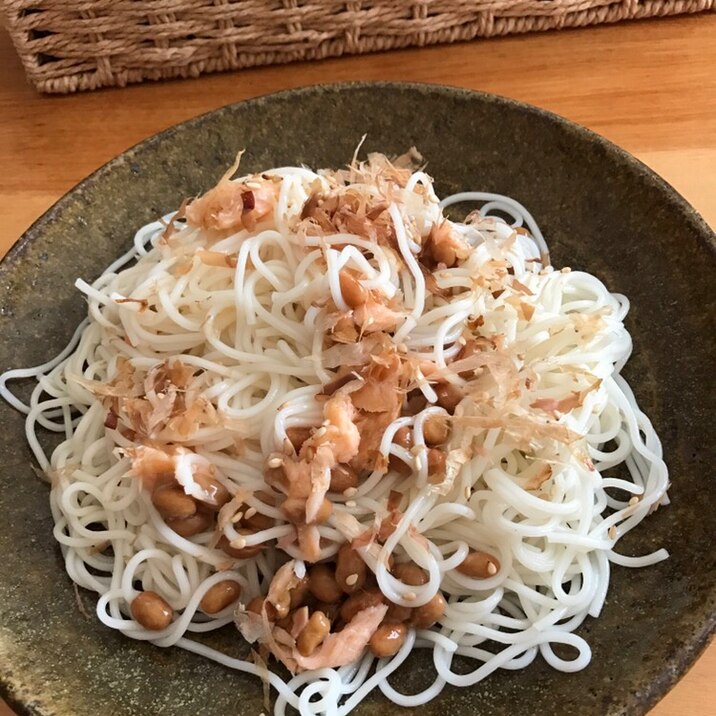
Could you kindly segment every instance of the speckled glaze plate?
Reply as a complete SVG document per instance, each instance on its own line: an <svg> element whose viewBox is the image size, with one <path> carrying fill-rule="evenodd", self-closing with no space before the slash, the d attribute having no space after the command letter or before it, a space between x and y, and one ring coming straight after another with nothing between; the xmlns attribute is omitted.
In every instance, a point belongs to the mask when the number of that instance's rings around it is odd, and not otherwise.
<svg viewBox="0 0 716 716"><path fill-rule="evenodd" d="M668 561L639 571L616 567L602 618L588 621L580 631L594 649L591 666L576 674L557 673L539 660L522 672L499 672L469 690L449 689L420 711L424 716L482 714L494 716L643 714L676 682L705 646L716 623L715 501L714 462L716 242L713 233L679 195L636 160L592 133L544 111L492 96L437 86L397 84L352 84L316 87L282 93L223 108L163 132L121 155L81 183L30 228L0 265L0 369L38 364L54 355L65 344L86 308L73 283L77 275L91 280L128 245L135 229L213 184L240 148L247 147L242 170L304 162L315 167L344 165L364 132L368 134L364 149L398 154L415 144L425 156L440 194L475 188L509 194L531 209L549 242L555 264L590 270L633 302L627 323L636 346L626 374L662 439L672 479L671 506L658 512L619 545L633 555L665 546L673 554ZM0 402L0 690L19 713L47 716L119 716L164 714L168 716L258 716L262 709L259 683L180 649L162 649L131 641L101 626L94 616L91 594L80 594L88 615L82 615L53 537L47 487L33 474L21 416ZM432 676L429 654L416 654L394 680L404 690L420 690ZM374 694L355 713L390 714L399 709ZM229 627L209 640L234 653L240 648L238 635Z"/></svg>

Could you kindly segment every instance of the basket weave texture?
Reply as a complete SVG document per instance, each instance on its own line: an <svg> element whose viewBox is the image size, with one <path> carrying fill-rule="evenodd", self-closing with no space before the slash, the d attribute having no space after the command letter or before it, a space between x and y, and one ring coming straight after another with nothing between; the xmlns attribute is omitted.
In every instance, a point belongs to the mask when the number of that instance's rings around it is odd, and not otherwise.
<svg viewBox="0 0 716 716"><path fill-rule="evenodd" d="M375 0L339 2L332 0L1 0L8 29L32 84L42 92L63 93L165 78L197 76L202 73L404 47L469 40L476 38L589 25L623 20L713 10L716 0Z"/></svg>

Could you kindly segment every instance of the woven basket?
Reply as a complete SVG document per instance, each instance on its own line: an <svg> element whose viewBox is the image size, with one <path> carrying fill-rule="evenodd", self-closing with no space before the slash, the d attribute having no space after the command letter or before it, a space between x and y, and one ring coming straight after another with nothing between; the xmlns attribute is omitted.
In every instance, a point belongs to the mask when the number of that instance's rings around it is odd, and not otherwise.
<svg viewBox="0 0 716 716"><path fill-rule="evenodd" d="M6 14L7 26L31 83L42 92L63 93L109 86L120 86L144 80L195 76L207 72L411 46L469 40L474 38L580 26L623 20L712 10L716 0L373 0L340 2L327 0L0 0Z"/></svg>

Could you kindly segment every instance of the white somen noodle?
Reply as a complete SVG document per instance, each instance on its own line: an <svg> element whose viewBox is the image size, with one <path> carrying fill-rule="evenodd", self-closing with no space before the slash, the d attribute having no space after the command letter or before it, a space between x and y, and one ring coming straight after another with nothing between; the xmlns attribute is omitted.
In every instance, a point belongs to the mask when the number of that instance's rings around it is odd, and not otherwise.
<svg viewBox="0 0 716 716"><path fill-rule="evenodd" d="M36 368L7 371L0 379L2 396L26 415L27 443L51 482L51 509L68 574L76 584L98 594L97 615L106 626L162 647L174 645L270 681L276 695L275 713L346 714L376 688L398 705L415 707L437 696L446 684L471 686L497 669L522 669L540 654L553 668L568 672L586 668L592 652L577 630L587 616L598 617L607 595L611 565L647 566L667 557L665 550L637 558L614 552L617 541L666 500L667 474L658 437L620 373L633 347L623 323L629 303L588 273L553 268L540 228L524 207L509 197L472 192L437 200L429 175L377 155L338 173L288 166L230 181L228 174L211 193L137 232L133 247L93 282L76 281L88 301L88 316L60 356ZM281 623L277 595L313 578L315 562L326 561L332 572L342 544L367 565L343 580L383 600L350 618L333 617L332 632L315 650L298 649L308 613L299 603ZM263 659L235 659L191 638L235 622L266 660L272 652L295 673L287 681L265 668ZM388 678L416 648L432 650L435 678L420 694L400 694ZM366 643L392 612L403 614L394 655L376 658ZM168 605L167 623L148 624L131 605L147 591ZM445 221L443 209L467 201L479 206L464 222ZM7 382L30 377L36 381L28 405L8 390ZM64 436L49 458L41 445L38 427ZM168 490L189 512L169 518L160 497ZM410 585L395 575L403 562L421 570L423 578ZM347 465L354 482L340 491L330 489L340 465ZM212 590L230 596L213 612L204 597ZM440 604L433 627L416 615ZM456 655L471 659L474 670L452 669ZM339 663L336 652L351 654L351 663ZM259 597L259 611L245 609Z"/></svg>

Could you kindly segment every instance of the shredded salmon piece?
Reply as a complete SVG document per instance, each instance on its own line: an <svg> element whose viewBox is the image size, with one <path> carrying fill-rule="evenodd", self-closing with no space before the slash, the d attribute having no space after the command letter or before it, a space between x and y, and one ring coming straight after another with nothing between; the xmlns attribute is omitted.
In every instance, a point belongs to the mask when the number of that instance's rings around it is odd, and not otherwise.
<svg viewBox="0 0 716 716"><path fill-rule="evenodd" d="M131 474L139 478L144 488L151 491L160 484L168 483L174 480L175 468L175 455L158 449L140 445L132 448L127 448L125 452L130 458L132 462Z"/></svg>
<svg viewBox="0 0 716 716"><path fill-rule="evenodd" d="M352 663L361 657L370 639L382 621L388 609L387 605L382 604L359 611L340 632L329 634L315 652L307 657L301 655L295 647L290 655L300 669L309 670L324 668L335 668Z"/></svg>
<svg viewBox="0 0 716 716"><path fill-rule="evenodd" d="M295 560L289 560L278 569L272 578L266 598L272 605L277 605L286 594L298 584L299 580L295 572L296 564Z"/></svg>
<svg viewBox="0 0 716 716"><path fill-rule="evenodd" d="M283 460L283 468L286 479L285 491L288 498L305 500L305 525L297 525L297 538L305 559L316 562L320 554L320 536L316 527L312 524L316 519L330 485L331 469L340 463L347 463L358 453L361 436L354 421L355 409L346 390L350 386L344 386L328 399L323 407L324 419L323 425L304 441L297 457L285 456Z"/></svg>
<svg viewBox="0 0 716 716"><path fill-rule="evenodd" d="M400 415L400 409L398 408L390 412L369 413L360 412L355 419L361 438L358 452L349 463L358 473L371 472L377 468L387 469L387 463L383 466L379 449L380 443L386 428Z"/></svg>
<svg viewBox="0 0 716 716"><path fill-rule="evenodd" d="M293 616L290 634L291 634L292 638L297 639L300 634L308 623L309 619L309 608L305 606L297 609L293 612Z"/></svg>
<svg viewBox="0 0 716 716"><path fill-rule="evenodd" d="M413 376L414 366L409 360L403 360L395 351L393 346L388 347L378 339L372 344L374 352L368 365L359 370L364 383L351 393L351 398L357 410L354 420L360 435L360 441L357 451L350 461L351 466L360 473L378 468L385 469L387 465L379 450L383 434L390 423L400 415L405 392Z"/></svg>
<svg viewBox="0 0 716 716"><path fill-rule="evenodd" d="M316 525L299 525L296 529L298 544L304 557L307 562L317 562L321 556L321 535Z"/></svg>
<svg viewBox="0 0 716 716"><path fill-rule="evenodd" d="M307 499L311 492L312 483L311 480L311 466L309 461L285 459L283 468L289 488L289 496Z"/></svg>
<svg viewBox="0 0 716 716"><path fill-rule="evenodd" d="M125 453L132 460L132 467L128 474L140 479L143 487L150 492L160 485L174 481L184 489L185 493L209 505L217 505L213 490L205 488L195 478L209 477L213 479L217 469L205 458L182 446L166 446L162 449L144 445L124 449Z"/></svg>
<svg viewBox="0 0 716 716"><path fill-rule="evenodd" d="M382 621L388 609L387 605L372 606L357 613L340 632L329 634L313 654L307 657L301 655L294 643L303 625L303 617L298 613L298 623L294 620L294 627L290 633L272 624L268 619L264 603L261 615L239 609L235 615L235 624L246 640L252 644L257 642L267 647L271 653L293 673L322 668L335 668L352 663L361 657L370 639ZM305 621L307 622L308 609L304 608Z"/></svg>
<svg viewBox="0 0 716 716"><path fill-rule="evenodd" d="M353 420L354 411L352 402L347 394L339 392L324 405L324 416L328 423L324 434L311 436L316 447L320 445L329 445L333 453L337 463L346 463L357 453L360 437Z"/></svg>

